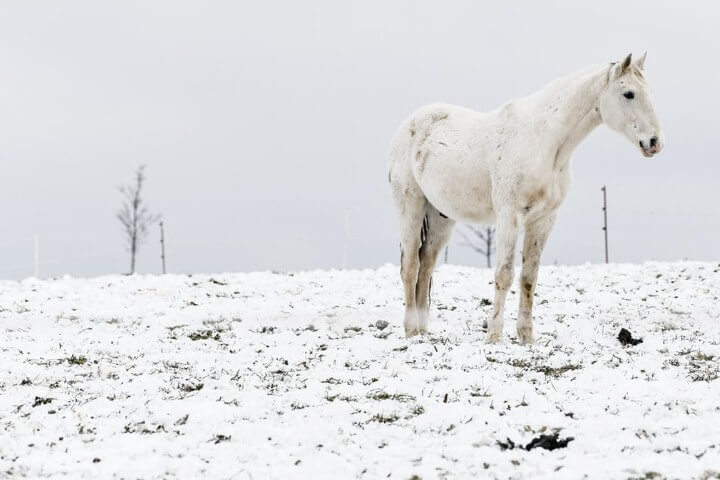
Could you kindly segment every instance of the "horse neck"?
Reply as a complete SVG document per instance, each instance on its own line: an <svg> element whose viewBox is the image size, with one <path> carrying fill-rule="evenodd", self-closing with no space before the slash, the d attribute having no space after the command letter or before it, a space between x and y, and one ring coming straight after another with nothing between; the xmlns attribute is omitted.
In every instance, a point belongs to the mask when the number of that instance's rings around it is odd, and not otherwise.
<svg viewBox="0 0 720 480"><path fill-rule="evenodd" d="M540 100L536 103L543 113L552 112L548 115L543 115L549 138L553 138L557 153L554 160L554 168L563 168L567 162L572 152L583 139L596 127L603 121L597 109L599 96L607 84L607 75L606 70L593 69L593 71L580 74L563 79L550 85L540 93Z"/></svg>

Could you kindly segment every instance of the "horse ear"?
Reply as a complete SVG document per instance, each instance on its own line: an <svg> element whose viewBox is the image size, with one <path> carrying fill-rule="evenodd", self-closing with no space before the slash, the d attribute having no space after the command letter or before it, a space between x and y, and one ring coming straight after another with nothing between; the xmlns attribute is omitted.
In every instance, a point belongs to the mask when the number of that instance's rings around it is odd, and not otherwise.
<svg viewBox="0 0 720 480"><path fill-rule="evenodd" d="M641 70L643 70L644 69L644 65L647 53L648 52L645 52L636 63L637 67Z"/></svg>
<svg viewBox="0 0 720 480"><path fill-rule="evenodd" d="M625 73L630 66L632 61L632 55L630 52L621 64L619 72L621 75Z"/></svg>

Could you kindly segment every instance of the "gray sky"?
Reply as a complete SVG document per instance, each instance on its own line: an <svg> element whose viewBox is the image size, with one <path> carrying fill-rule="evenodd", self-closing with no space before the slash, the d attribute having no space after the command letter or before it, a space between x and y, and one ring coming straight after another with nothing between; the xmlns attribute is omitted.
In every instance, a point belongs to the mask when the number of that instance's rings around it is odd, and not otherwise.
<svg viewBox="0 0 720 480"><path fill-rule="evenodd" d="M720 8L714 2L626 1L579 2L563 1L474 2L380 1L155 2L4 1L0 20L0 157L2 161L0 278L23 278L33 273L33 236L40 235L42 276L67 274L81 276L126 272L128 261L115 213L121 200L116 187L130 180L136 165L148 164L147 198L152 209L165 215L170 272L201 272L325 268L341 265L345 210L350 211L349 267L371 267L398 260L396 223L386 178L387 148L395 128L417 106L444 100L483 111L536 90L555 78L581 68L648 51L646 69L668 144L660 156L647 160L628 141L600 126L573 155L574 182L542 260L567 264L602 261L601 185L609 186L611 259L617 261L696 259L717 260L720 236L718 195L717 114L720 110L717 19ZM154 229L139 258L140 272L159 271L158 232ZM482 259L459 244L457 235L450 245L450 262L482 266Z"/></svg>

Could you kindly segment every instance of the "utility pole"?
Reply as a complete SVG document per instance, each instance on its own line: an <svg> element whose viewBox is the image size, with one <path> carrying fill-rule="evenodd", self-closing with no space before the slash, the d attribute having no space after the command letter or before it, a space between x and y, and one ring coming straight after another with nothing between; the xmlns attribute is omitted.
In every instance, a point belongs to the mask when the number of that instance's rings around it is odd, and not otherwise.
<svg viewBox="0 0 720 480"><path fill-rule="evenodd" d="M603 231L604 231L605 253L605 263L609 263L608 246L608 237L607 214L607 193L606 186L603 186L601 189L603 193L603 208L602 208L604 220Z"/></svg>
<svg viewBox="0 0 720 480"><path fill-rule="evenodd" d="M160 231L160 237L161 251L162 269L162 273L166 275L166 267L165 252L164 229L164 225L163 221L159 221Z"/></svg>
<svg viewBox="0 0 720 480"><path fill-rule="evenodd" d="M39 235L35 235L34 240L34 277L37 278L39 277Z"/></svg>

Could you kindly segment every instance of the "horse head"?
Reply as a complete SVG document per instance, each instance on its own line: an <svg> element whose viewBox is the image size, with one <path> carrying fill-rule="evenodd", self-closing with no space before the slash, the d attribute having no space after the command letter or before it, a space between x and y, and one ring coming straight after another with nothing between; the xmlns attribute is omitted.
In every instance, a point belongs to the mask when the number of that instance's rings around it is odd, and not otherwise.
<svg viewBox="0 0 720 480"><path fill-rule="evenodd" d="M599 97L599 112L604 123L612 129L624 134L631 142L639 147L645 157L651 157L661 151L664 145L664 136L650 98L649 88L643 72L646 54L633 63L630 53L623 61L612 64L608 72L608 84Z"/></svg>

